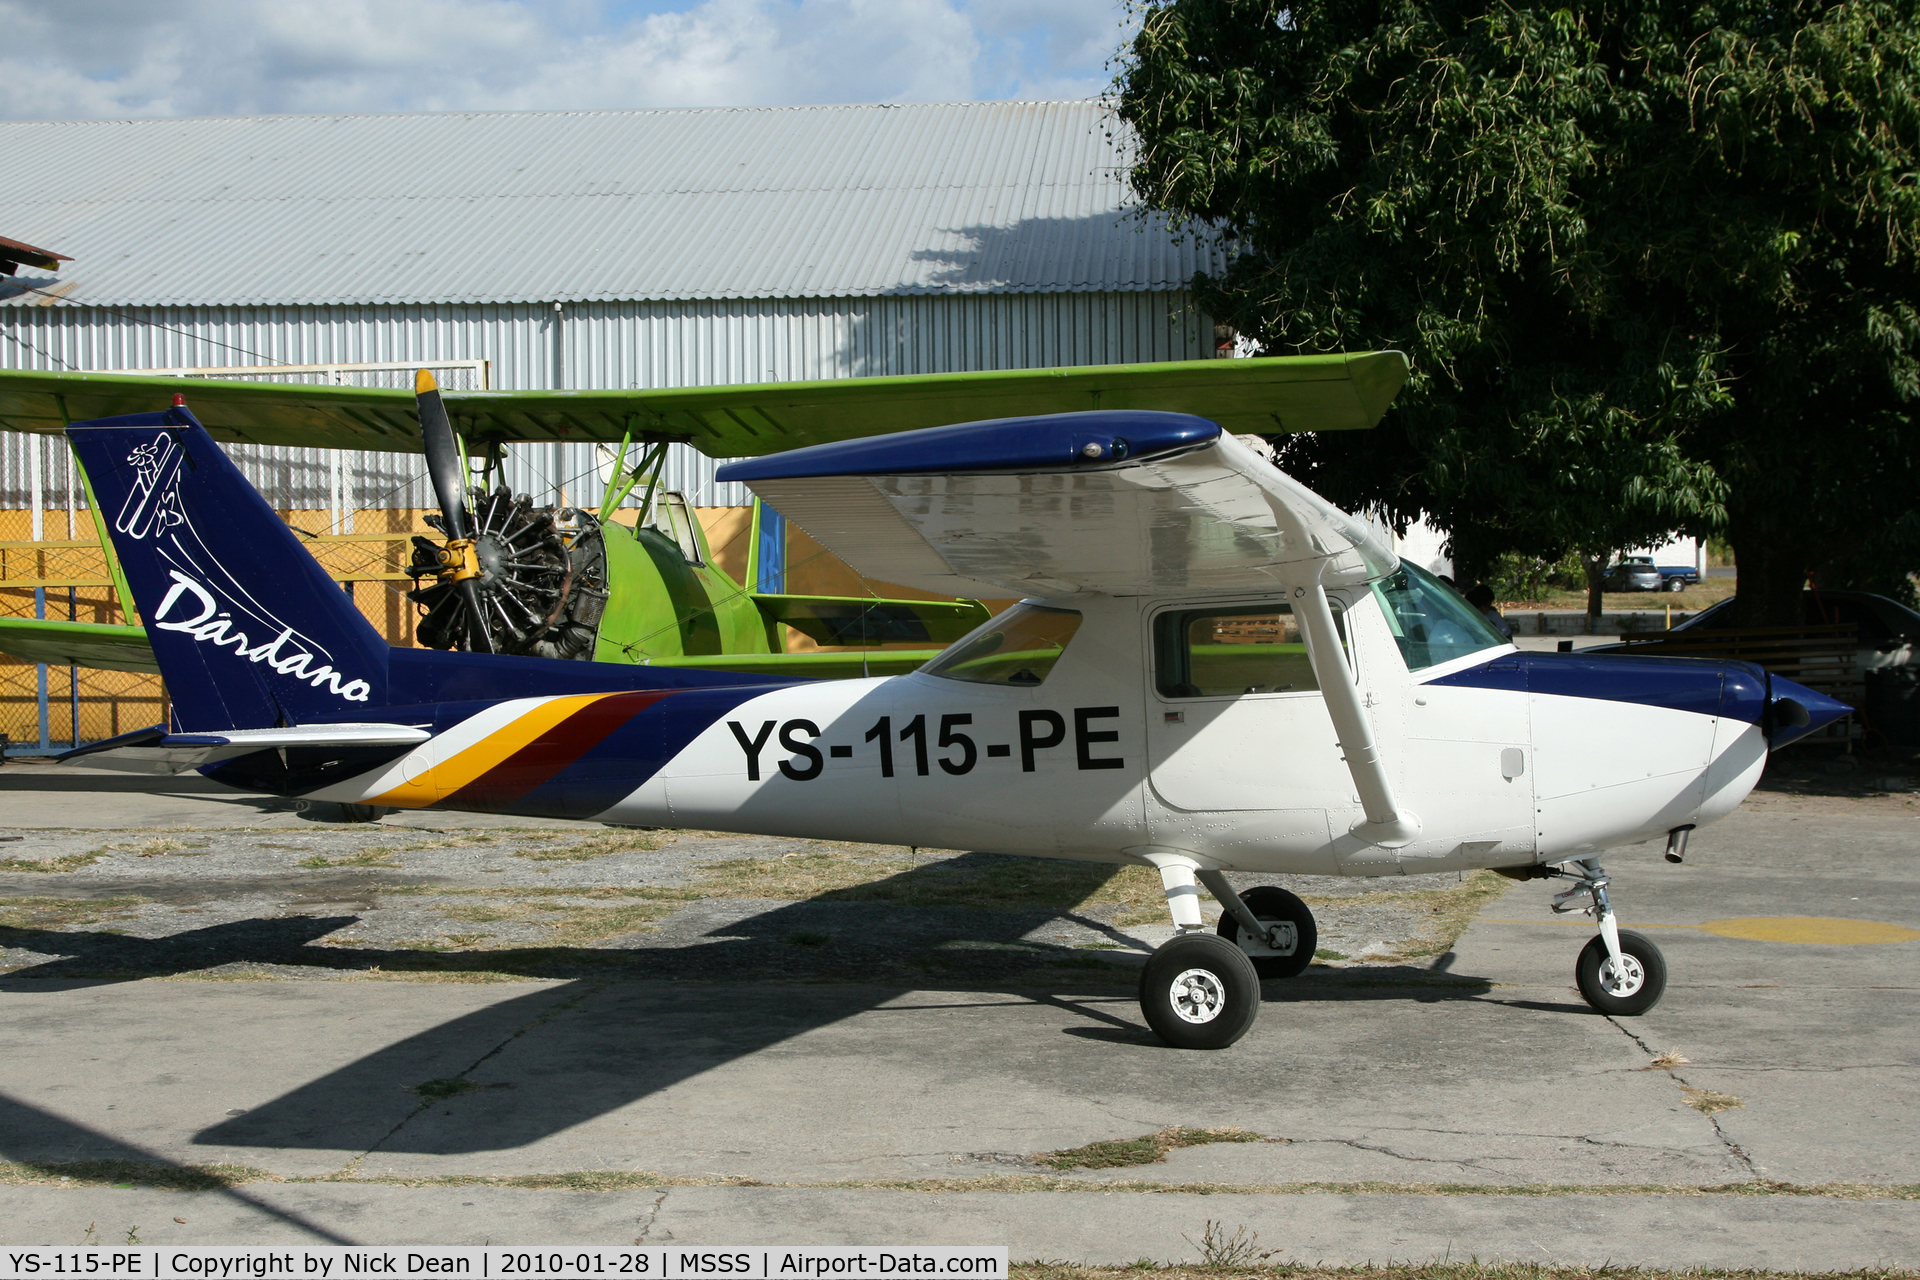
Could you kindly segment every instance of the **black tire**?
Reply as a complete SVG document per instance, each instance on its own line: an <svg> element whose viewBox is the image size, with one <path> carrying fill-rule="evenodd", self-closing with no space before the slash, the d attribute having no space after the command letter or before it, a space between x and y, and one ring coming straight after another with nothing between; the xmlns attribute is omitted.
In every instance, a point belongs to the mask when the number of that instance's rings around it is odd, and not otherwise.
<svg viewBox="0 0 1920 1280"><path fill-rule="evenodd" d="M1264 980L1296 977L1310 965L1317 946L1317 928L1310 910L1300 898L1285 889L1273 886L1260 886L1241 893L1241 899L1261 921L1290 922L1295 926L1296 941L1292 951L1276 952L1266 947L1262 941L1251 937L1231 914L1223 914L1216 932L1248 955L1258 976Z"/></svg>
<svg viewBox="0 0 1920 1280"><path fill-rule="evenodd" d="M340 803L336 806L338 815L335 820L344 823L368 823L375 822L393 810L384 806L361 804Z"/></svg>
<svg viewBox="0 0 1920 1280"><path fill-rule="evenodd" d="M1670 593L1679 593L1684 591L1687 584L1683 579L1677 578L1673 578L1666 581L1663 588Z"/></svg>
<svg viewBox="0 0 1920 1280"><path fill-rule="evenodd" d="M1169 1046L1190 1049L1222 1049L1238 1041L1252 1025L1260 1004L1259 979L1248 956L1235 944L1214 934L1195 933L1177 936L1158 948L1149 958L1140 983L1140 1007L1149 1026Z"/></svg>
<svg viewBox="0 0 1920 1280"><path fill-rule="evenodd" d="M1576 981L1581 994L1590 1006L1601 1013L1614 1016L1636 1016L1655 1006L1663 996L1667 978L1667 969L1663 954L1649 938L1635 932L1623 930L1619 934L1620 949L1630 971L1637 965L1639 972L1637 985L1629 978L1629 989L1617 994L1609 991L1602 981L1602 968L1610 959L1604 940L1597 936L1591 939L1581 952L1576 965Z"/></svg>

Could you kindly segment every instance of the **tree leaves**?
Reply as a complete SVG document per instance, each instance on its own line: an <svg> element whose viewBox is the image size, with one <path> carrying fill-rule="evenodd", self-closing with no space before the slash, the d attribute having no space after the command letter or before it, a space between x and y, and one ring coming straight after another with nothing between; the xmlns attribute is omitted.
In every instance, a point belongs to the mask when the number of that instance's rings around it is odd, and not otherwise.
<svg viewBox="0 0 1920 1280"><path fill-rule="evenodd" d="M1201 307L1275 352L1394 347L1411 354L1415 374L1385 426L1363 437L1283 439L1282 464L1335 499L1404 521L1424 511L1450 532L1466 570L1505 549L1540 555L1637 545L1679 528L1703 533L1727 521L1760 560L1886 581L1920 560L1895 489L1878 477L1916 472L1911 406L1920 382L1915 251L1920 229L1920 21L1910 7L1879 1L1727 0L1708 6L1657 0L1487 0L1266 3L1262 0L1162 0L1147 5L1117 82L1119 112L1141 139L1133 182L1140 199L1227 249L1225 270L1193 281ZM1812 415L1854 426L1841 444Z"/></svg>

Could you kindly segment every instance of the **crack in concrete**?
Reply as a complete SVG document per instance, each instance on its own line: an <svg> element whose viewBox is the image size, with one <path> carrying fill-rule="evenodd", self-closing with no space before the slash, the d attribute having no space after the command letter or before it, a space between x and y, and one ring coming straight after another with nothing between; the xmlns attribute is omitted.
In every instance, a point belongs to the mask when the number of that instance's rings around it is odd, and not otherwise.
<svg viewBox="0 0 1920 1280"><path fill-rule="evenodd" d="M642 1219L639 1233L633 1241L634 1245L642 1245L647 1244L671 1189L662 1191L654 1200Z"/></svg>
<svg viewBox="0 0 1920 1280"><path fill-rule="evenodd" d="M1726 1132L1715 1114L1703 1113L1720 1143L1737 1164L1746 1171L1749 1177L1758 1178L1760 1174L1751 1157ZM1640 1036L1625 1026L1614 1015L1603 1015L1609 1023L1634 1042L1651 1060L1659 1056ZM1665 1069L1670 1078L1684 1088L1691 1088L1690 1082L1670 1067Z"/></svg>
<svg viewBox="0 0 1920 1280"><path fill-rule="evenodd" d="M1460 1168L1474 1168L1481 1159L1519 1159L1519 1157L1476 1157L1467 1159L1423 1157L1400 1153L1386 1146L1370 1144L1361 1139L1322 1138L1318 1139L1299 1139L1294 1141L1302 1145L1311 1143L1341 1145L1354 1149L1386 1155L1397 1160L1412 1162L1444 1164Z"/></svg>
<svg viewBox="0 0 1920 1280"><path fill-rule="evenodd" d="M607 982L590 982L575 995L554 1004L510 1032L497 1044L454 1075L451 1079L465 1079L486 1062L502 1052L517 1039L562 1013L577 1007L586 999L604 989ZM353 1176L368 1157L379 1150L416 1118L442 1100L422 1097L421 1102L364 1151L350 1161L337 1177Z"/></svg>

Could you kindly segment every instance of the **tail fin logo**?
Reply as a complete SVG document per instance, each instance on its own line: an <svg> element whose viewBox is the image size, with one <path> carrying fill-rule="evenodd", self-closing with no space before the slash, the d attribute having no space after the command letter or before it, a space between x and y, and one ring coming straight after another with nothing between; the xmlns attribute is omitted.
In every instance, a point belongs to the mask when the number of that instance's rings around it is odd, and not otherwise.
<svg viewBox="0 0 1920 1280"><path fill-rule="evenodd" d="M170 434L161 434L149 443L136 447L126 458L134 470L133 486L116 517L115 530L139 542L186 521L179 502L178 486L184 451Z"/></svg>
<svg viewBox="0 0 1920 1280"><path fill-rule="evenodd" d="M126 454L132 484L114 520L116 534L132 542L144 544L163 580L155 584L165 592L147 619L151 630L186 634L199 644L222 649L250 663L264 665L288 680L300 681L349 702L369 702L371 683L335 669L338 659L317 636L304 633L235 577L188 514L193 506L182 499L183 469L193 465L182 439L173 431L158 431Z"/></svg>
<svg viewBox="0 0 1920 1280"><path fill-rule="evenodd" d="M364 680L343 681L342 676L324 661L315 667L316 656L295 639L292 627L282 627L273 638L254 645L244 631L237 628L232 610L221 611L219 599L206 586L175 568L170 572L173 583L153 616L151 624L159 629L187 633L200 643L231 649L236 655L255 663L264 663L283 676L304 681L316 689L326 682L329 691L347 701L367 702L371 686ZM196 617L169 618L178 603L190 596L187 608L199 607Z"/></svg>

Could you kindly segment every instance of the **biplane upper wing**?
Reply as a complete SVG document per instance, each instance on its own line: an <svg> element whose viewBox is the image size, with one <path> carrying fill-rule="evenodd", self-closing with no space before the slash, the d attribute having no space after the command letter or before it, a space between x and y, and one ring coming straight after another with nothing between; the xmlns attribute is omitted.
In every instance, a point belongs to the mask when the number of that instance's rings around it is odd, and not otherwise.
<svg viewBox="0 0 1920 1280"><path fill-rule="evenodd" d="M1283 591L1317 581L1325 586L1350 585L1392 573L1399 561L1387 542L1368 525L1336 509L1274 467L1263 442L1238 439L1213 422L1193 415L1138 411L1098 411L1070 415L980 422L810 448L721 467L719 478L744 482L863 574L919 588L964 596L1160 595L1186 592Z"/></svg>
<svg viewBox="0 0 1920 1280"><path fill-rule="evenodd" d="M627 433L682 440L712 457L754 457L804 446L981 419L1090 410L1173 410L1206 416L1235 433L1362 429L1377 421L1407 375L1403 357L1389 352L879 377L659 390L449 391L442 393L455 427L473 440L619 442ZM0 370L0 429L58 433L68 422L153 411L179 392L215 438L224 442L409 452L422 449L413 392L409 390L228 381L116 373L64 373Z"/></svg>

